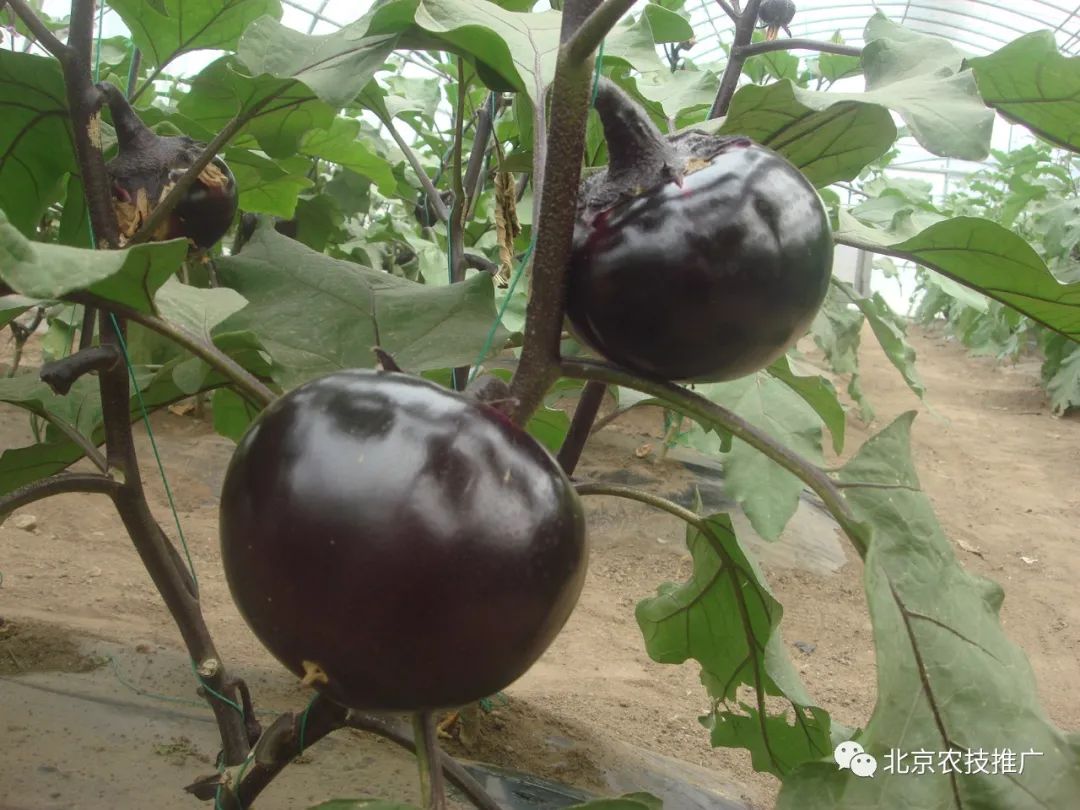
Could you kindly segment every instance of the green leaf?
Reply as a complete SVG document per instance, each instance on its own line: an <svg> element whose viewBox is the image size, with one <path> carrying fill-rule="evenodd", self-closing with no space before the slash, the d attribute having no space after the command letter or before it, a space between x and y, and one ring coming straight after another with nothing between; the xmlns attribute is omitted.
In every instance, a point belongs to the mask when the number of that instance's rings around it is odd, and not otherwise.
<svg viewBox="0 0 1080 810"><path fill-rule="evenodd" d="M751 57L744 62L744 71L755 83L760 83L768 77L796 81L799 73L799 58L787 51L780 50Z"/></svg>
<svg viewBox="0 0 1080 810"><path fill-rule="evenodd" d="M896 130L888 110L878 105L832 98L829 94L813 94L798 88L789 81L784 80L765 86L747 85L736 93L720 131L724 134L742 134L777 151L803 172L816 187L823 187L835 182L855 178L865 166L885 154L896 140Z"/></svg>
<svg viewBox="0 0 1080 810"><path fill-rule="evenodd" d="M44 302L38 299L25 297L18 295L7 295L5 296L0 296L0 328L5 326L27 310Z"/></svg>
<svg viewBox="0 0 1080 810"><path fill-rule="evenodd" d="M845 293L865 316L888 359L900 372L909 388L922 399L926 391L918 376L915 366L916 353L906 339L906 325L902 318L892 311L879 292L867 297L860 297L851 285L834 278L832 283Z"/></svg>
<svg viewBox="0 0 1080 810"><path fill-rule="evenodd" d="M179 267L187 254L188 243L183 239L151 244L140 244L124 250L98 251L29 241L12 226L0 210L0 278L16 292L30 297L55 299L72 292L86 290L104 299L144 312L153 312L152 295Z"/></svg>
<svg viewBox="0 0 1080 810"><path fill-rule="evenodd" d="M300 150L305 154L331 161L373 181L384 195L391 196L395 193L397 182L389 163L373 151L359 138L360 121L337 116L328 128L311 130L303 139Z"/></svg>
<svg viewBox="0 0 1080 810"><path fill-rule="evenodd" d="M254 75L267 74L278 79L297 79L331 107L340 108L350 103L383 65L397 42L396 33L369 35L369 29L377 14L377 10L357 21L327 35L308 35L290 28L271 18L263 17L248 27L240 41L237 51L238 60Z"/></svg>
<svg viewBox="0 0 1080 810"><path fill-rule="evenodd" d="M208 343L212 341L213 330L228 317L246 307L247 301L235 290L224 288L204 289L186 285L172 276L158 291L155 297L155 303L159 315L169 321L179 325Z"/></svg>
<svg viewBox="0 0 1080 810"><path fill-rule="evenodd" d="M867 24L864 34L865 45L861 56L868 90L857 98L887 106L901 115L912 134L924 148L936 155L980 161L988 156L994 115L982 102L971 70L962 70L964 54L946 39L919 33L895 24L878 11Z"/></svg>
<svg viewBox="0 0 1080 810"><path fill-rule="evenodd" d="M198 50L234 50L241 35L251 22L264 15L281 16L281 7L278 0L162 0L153 3L143 0L110 0L109 6L119 14L131 32L134 43L140 50L145 61L156 68L162 67L181 54Z"/></svg>
<svg viewBox="0 0 1080 810"><path fill-rule="evenodd" d="M218 132L238 116L251 117L239 134L253 136L270 157L283 158L295 155L304 136L310 129L330 127L335 111L303 84L288 78L279 79L267 75L247 76L237 71L234 57L224 56L204 68L193 81L191 91L179 101L178 108L181 113L209 131Z"/></svg>
<svg viewBox="0 0 1080 810"><path fill-rule="evenodd" d="M858 351L861 340L861 330L866 318L860 310L851 306L850 297L834 285L830 285L826 298L811 327L811 333L815 342L824 353L831 369L838 374L850 374L848 393L859 407L861 418L868 423L873 417L873 411L860 388Z"/></svg>
<svg viewBox="0 0 1080 810"><path fill-rule="evenodd" d="M1005 118L1026 127L1044 140L1075 152L1080 150L1080 57L1065 57L1059 53L1053 32L1046 30L1026 34L990 55L967 60L974 71L979 90L985 103L995 109Z"/></svg>
<svg viewBox="0 0 1080 810"><path fill-rule="evenodd" d="M61 182L66 174L77 171L69 129L65 88L59 64L55 59L0 49L0 140L0 210L5 211L13 224L26 236L33 236L48 205L62 194Z"/></svg>
<svg viewBox="0 0 1080 810"><path fill-rule="evenodd" d="M679 585L667 583L659 587L657 596L640 601L635 613L651 658L661 663L680 664L692 658L701 665L701 679L716 707L702 722L710 729L713 746L749 748L755 769L783 776L805 761L820 758L830 750L828 713L813 705L786 654L779 630L782 608L771 593L755 561L746 552L735 533L728 515L719 514L704 519L705 531L688 526L686 542L695 563L689 582ZM747 686L755 693L754 706L739 699L742 686ZM766 707L766 699L778 697L786 704L779 712L774 702ZM785 709L793 710L797 719L790 724Z"/></svg>
<svg viewBox="0 0 1080 810"><path fill-rule="evenodd" d="M859 57L827 53L822 52L818 57L818 68L820 75L830 82L834 82L845 77L857 75L862 72L862 63Z"/></svg>
<svg viewBox="0 0 1080 810"><path fill-rule="evenodd" d="M217 433L235 442L239 442L258 413L257 409L241 397L228 388L222 388L215 391L212 398L213 427Z"/></svg>
<svg viewBox="0 0 1080 810"><path fill-rule="evenodd" d="M542 97L545 87L554 75L562 17L556 10L537 13L514 13L491 3L478 3L465 0L420 0L415 16L416 25L454 47L474 56L511 86L526 93L534 106Z"/></svg>
<svg viewBox="0 0 1080 810"><path fill-rule="evenodd" d="M693 27L686 18L655 3L650 2L643 7L642 15L647 22L652 33L654 43L678 43L688 41L694 37Z"/></svg>
<svg viewBox="0 0 1080 810"><path fill-rule="evenodd" d="M840 226L835 235L838 242L918 263L1007 305L1049 328L1075 340L1080 340L1080 283L1062 284L1055 279L1034 249L1016 233L988 220L972 217L957 217L932 225L909 239L901 240L886 232L860 226L841 210Z"/></svg>
<svg viewBox="0 0 1080 810"><path fill-rule="evenodd" d="M793 451L812 461L821 461L821 420L799 393L769 374L760 373L729 382L694 385L697 393L733 411ZM724 485L726 490L743 509L757 532L767 539L777 539L796 509L803 486L801 480L744 442L734 442L724 458Z"/></svg>
<svg viewBox="0 0 1080 810"><path fill-rule="evenodd" d="M1004 594L997 584L964 571L921 489L910 456L910 426L915 414L906 413L866 443L840 473L845 495L858 521L869 528L864 574L877 653L878 700L868 725L856 739L879 764L874 778L860 778L837 766L831 755L807 764L784 780L777 810L851 810L866 808L1062 808L1071 806L1080 792L1080 743L1052 725L1040 705L1032 670L1022 651L1002 631L998 614ZM942 774L937 754L933 756L935 772L917 776L885 770L891 752L909 755L916 751L942 752L957 750L962 755L958 773ZM984 752L989 758L992 751L1039 752L1026 759L1022 773L979 773L964 763L967 752Z"/></svg>
<svg viewBox="0 0 1080 810"><path fill-rule="evenodd" d="M275 232L271 227L260 227L241 253L218 262L222 283L240 292L250 304L219 327L223 331L246 330L255 334L274 360L274 377L287 389L315 376L341 369L374 366L373 346L380 345L394 357L401 367L413 372L464 365L476 361L495 317L492 280L488 274L477 274L459 285L427 286L349 262L329 258ZM495 347L505 339L505 330L496 335Z"/></svg>
<svg viewBox="0 0 1080 810"><path fill-rule="evenodd" d="M830 432L834 451L839 454L843 450L846 422L846 415L832 383L819 375L798 375L791 367L788 356L783 356L765 369L768 373L785 383L807 403L816 412Z"/></svg>
<svg viewBox="0 0 1080 810"><path fill-rule="evenodd" d="M228 149L224 156L235 176L240 191L239 208L246 212L267 214L288 219L294 215L299 193L313 184L307 177L287 171L274 161L254 151L245 149Z"/></svg>

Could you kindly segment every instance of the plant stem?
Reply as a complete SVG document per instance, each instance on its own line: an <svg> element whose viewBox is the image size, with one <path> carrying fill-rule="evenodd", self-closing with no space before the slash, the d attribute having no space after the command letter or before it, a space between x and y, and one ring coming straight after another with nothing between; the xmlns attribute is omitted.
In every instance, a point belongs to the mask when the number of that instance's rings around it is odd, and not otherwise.
<svg viewBox="0 0 1080 810"><path fill-rule="evenodd" d="M180 326L159 317L100 299L89 293L82 292L66 296L66 300L109 309L120 315L168 338L198 357L229 380L233 388L261 410L277 398L276 394L249 372L225 354Z"/></svg>
<svg viewBox="0 0 1080 810"><path fill-rule="evenodd" d="M782 50L809 50L845 56L862 57L862 48L824 41L820 41L809 39L793 38L795 39L778 39L770 41L765 41L734 47L732 53L736 52L745 59L755 55Z"/></svg>
<svg viewBox="0 0 1080 810"><path fill-rule="evenodd" d="M737 24L739 20L739 14L731 5L727 0L718 0L719 4L724 12L733 22Z"/></svg>
<svg viewBox="0 0 1080 810"><path fill-rule="evenodd" d="M761 0L748 0L746 7L737 17L731 53L725 69L717 95L709 115L709 119L721 117L727 114L731 99L734 95L746 56L740 54L739 49L750 44L757 19L757 13Z"/></svg>
<svg viewBox="0 0 1080 810"><path fill-rule="evenodd" d="M464 280L465 272L464 261L465 213L468 202L465 191L463 157L464 124L467 89L464 58L458 56L457 101L454 119L454 136L451 178L453 194L453 202L448 224L448 245L449 279L450 283L456 283ZM463 390L467 382L469 367L465 366L453 369L453 389L459 391ZM474 141L474 150L483 146Z"/></svg>
<svg viewBox="0 0 1080 810"><path fill-rule="evenodd" d="M0 497L0 524L13 511L35 502L55 495L71 493L82 493L114 495L121 483L106 475L91 473L65 473L56 474L33 482L16 489Z"/></svg>
<svg viewBox="0 0 1080 810"><path fill-rule="evenodd" d="M425 803L425 810L447 810L445 787L442 770L439 766L441 754L438 746L434 715L429 711L415 713L412 718L414 737L416 744L415 752L419 773L422 799Z"/></svg>
<svg viewBox="0 0 1080 810"><path fill-rule="evenodd" d="M623 485L600 483L584 482L573 485L580 496L601 495L619 497L637 501L654 507L671 514L704 533L708 532L705 522L700 516L678 504L652 493L636 489Z"/></svg>
<svg viewBox="0 0 1080 810"><path fill-rule="evenodd" d="M603 40L619 21L635 4L636 0L603 0L602 4L587 17L565 45L567 57L571 62L583 62L591 56Z"/></svg>
<svg viewBox="0 0 1080 810"><path fill-rule="evenodd" d="M578 359L564 359L561 364L561 375L576 379L596 380L611 385L620 385L660 398L670 408L703 424L719 426L737 438L749 444L779 465L798 477L819 496L850 539L860 556L865 558L867 547L859 524L836 484L824 471L778 442L766 433L731 411L673 383L641 379L628 372L597 362Z"/></svg>
<svg viewBox="0 0 1080 810"><path fill-rule="evenodd" d="M402 151L417 177L428 199L432 209L440 222L445 223L449 221L450 214L438 191L435 187L420 163L418 157L401 135L390 118L380 119L401 151Z"/></svg>
<svg viewBox="0 0 1080 810"><path fill-rule="evenodd" d="M605 384L589 380L580 396L568 433L558 453L557 459L567 476L573 475L585 444L591 432L592 427L604 399L607 389Z"/></svg>
<svg viewBox="0 0 1080 810"><path fill-rule="evenodd" d="M561 39L563 45L557 63L552 90L552 117L546 143L560 170L546 174L542 169L544 159L534 150L534 176L540 189L536 222L537 240L533 261L530 295L527 307L522 355L512 382L512 392L517 402L513 414L514 421L523 425L539 405L546 391L558 376L559 346L565 303L565 278L570 256L592 79L592 58L574 62L568 57L565 45L599 4L597 0L567 0L563 13Z"/></svg>

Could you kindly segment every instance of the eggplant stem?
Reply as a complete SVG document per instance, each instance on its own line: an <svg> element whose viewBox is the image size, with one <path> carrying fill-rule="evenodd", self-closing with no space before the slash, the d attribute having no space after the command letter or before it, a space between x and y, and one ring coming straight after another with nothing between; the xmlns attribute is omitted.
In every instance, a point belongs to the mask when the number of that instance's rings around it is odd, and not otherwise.
<svg viewBox="0 0 1080 810"><path fill-rule="evenodd" d="M442 769L439 765L432 767L432 763L440 763L441 755L438 746L434 715L431 711L417 712L412 717L412 721L416 746L416 755L420 780L421 794L424 800L426 810L447 810L447 801L445 793L445 782Z"/></svg>

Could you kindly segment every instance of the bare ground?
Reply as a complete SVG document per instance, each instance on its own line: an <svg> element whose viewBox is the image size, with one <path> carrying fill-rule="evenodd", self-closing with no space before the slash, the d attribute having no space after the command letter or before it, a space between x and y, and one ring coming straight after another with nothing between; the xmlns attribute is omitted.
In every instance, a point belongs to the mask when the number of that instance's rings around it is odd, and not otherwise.
<svg viewBox="0 0 1080 810"><path fill-rule="evenodd" d="M0 530L0 808L100 808L126 806L196 806L179 795L179 787L212 770L215 739L204 708L175 702L195 697L176 631L106 500L71 494L36 504L12 517ZM1002 584L1007 592L1001 618L1007 633L1030 657L1046 712L1061 728L1080 729L1080 602L1074 595L1080 576L1080 486L1080 418L1052 418L1038 383L1038 361L1007 365L972 357L942 336L912 331L928 396L923 404L909 391L868 334L863 342L864 386L878 415L872 426L850 421L846 455L904 410L917 409L913 448L920 478L965 566ZM753 771L744 752L712 749L696 719L707 703L694 666L660 666L646 657L632 608L661 582L685 579L691 566L676 522L633 504L602 498L588 503L593 558L582 601L560 638L532 671L508 690L509 703L467 721L461 738L448 743L456 755L521 769L602 793L640 788L646 773L672 773L686 763L684 778L753 807L771 807L777 780ZM827 529L802 521L801 537L760 549L770 583L785 608L784 634L793 658L817 701L844 724L864 724L873 709L876 669L858 558ZM199 580L208 623L229 668L250 679L260 708L276 711L302 708L307 696L254 640L232 605L217 558L217 494L231 445L190 415L161 414L153 424ZM313 750L259 801L262 808L297 807L336 795L409 794L412 764L388 746L345 734ZM581 472L587 475L640 479L663 492L680 493L693 479L679 463L635 456L633 449L658 440L659 415L643 412L616 423L589 442ZM139 447L153 510L173 537L176 529L142 429ZM30 442L25 417L7 407L0 410L0 449ZM36 526L17 528L28 514Z"/></svg>

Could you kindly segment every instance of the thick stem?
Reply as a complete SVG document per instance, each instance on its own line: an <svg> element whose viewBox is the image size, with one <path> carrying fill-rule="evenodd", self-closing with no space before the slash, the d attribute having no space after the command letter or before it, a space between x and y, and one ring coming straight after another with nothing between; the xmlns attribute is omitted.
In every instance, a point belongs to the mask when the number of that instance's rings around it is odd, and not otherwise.
<svg viewBox="0 0 1080 810"><path fill-rule="evenodd" d="M573 62L583 62L591 56L603 40L619 21L632 7L637 0L604 0L582 23L565 46L568 59Z"/></svg>
<svg viewBox="0 0 1080 810"><path fill-rule="evenodd" d="M717 95L709 115L709 119L721 117L727 114L731 99L734 95L746 56L740 53L740 49L750 44L757 19L758 8L762 0L748 0L746 7L737 18L731 53L725 69Z"/></svg>
<svg viewBox="0 0 1080 810"><path fill-rule="evenodd" d="M708 533L706 523L700 516L676 503L648 492L622 485L601 483L584 482L573 485L580 496L601 495L619 497L637 501L652 506L675 516L704 533Z"/></svg>
<svg viewBox="0 0 1080 810"><path fill-rule="evenodd" d="M512 390L517 403L512 417L519 424L524 424L539 405L546 391L558 376L559 348L565 302L565 279L571 251L584 144L585 129L592 83L592 60L570 61L564 45L557 63L552 92L552 116L547 145L560 171L547 173L536 171L541 165L534 163L534 178L541 178L537 224L538 232L532 270L530 299L527 306L522 355L512 382ZM597 0L568 0L563 11L561 42L567 43L598 5Z"/></svg>
<svg viewBox="0 0 1080 810"><path fill-rule="evenodd" d="M0 524L13 511L40 500L61 494L80 493L102 494L113 496L119 488L119 482L106 475L91 473L68 473L64 472L44 478L18 488L0 497Z"/></svg>
<svg viewBox="0 0 1080 810"><path fill-rule="evenodd" d="M727 16L732 20L732 22L737 24L739 20L739 15L738 13L727 0L718 0L719 4Z"/></svg>
<svg viewBox="0 0 1080 810"><path fill-rule="evenodd" d="M580 397L567 435L558 453L557 459L567 476L572 476L580 459L582 452L605 396L607 389L605 384L589 380L585 386Z"/></svg>
<svg viewBox="0 0 1080 810"><path fill-rule="evenodd" d="M190 576L178 563L178 556L150 511L142 485L130 424L130 388L127 368L121 364L99 374L109 470L117 470L122 484L113 495L114 503L136 550L180 631L190 656L197 666L203 687L202 691L215 715L221 732L225 764L236 764L245 758L249 748L243 713L213 695L210 690L236 704L236 690L229 680L205 624ZM121 337L110 314L101 313L100 330L102 343L121 353Z"/></svg>
<svg viewBox="0 0 1080 810"><path fill-rule="evenodd" d="M575 359L561 361L561 375L577 379L595 380L611 385L620 385L660 398L670 408L703 424L721 427L736 438L749 444L779 465L798 477L819 496L850 539L860 556L865 557L867 549L858 522L836 484L823 470L779 443L766 433L731 411L673 383L643 379L623 370L592 361Z"/></svg>
<svg viewBox="0 0 1080 810"><path fill-rule="evenodd" d="M759 42L733 48L733 52L738 52L744 59L755 55L782 50L809 50L854 57L862 57L862 48L824 41L796 38L794 39L780 39Z"/></svg>
<svg viewBox="0 0 1080 810"><path fill-rule="evenodd" d="M158 317L103 300L86 292L69 295L66 300L109 308L117 314L168 338L201 359L231 382L231 386L254 405L262 409L276 399L276 395L253 375L229 357L182 327Z"/></svg>
<svg viewBox="0 0 1080 810"><path fill-rule="evenodd" d="M439 766L441 755L438 745L434 714L429 711L415 713L412 718L414 740L417 741L415 752L419 774L422 799L426 810L447 810L445 787L442 770Z"/></svg>
<svg viewBox="0 0 1080 810"><path fill-rule="evenodd" d="M448 224L448 244L449 278L450 283L456 283L464 280L465 272L464 261L465 213L468 202L465 191L463 157L464 124L467 89L465 74L464 59L459 56L457 83L458 90L454 124L454 136L451 178L453 194L453 202ZM464 366L453 369L453 388L458 391L464 390L468 378L469 366Z"/></svg>
<svg viewBox="0 0 1080 810"><path fill-rule="evenodd" d="M393 124L392 119L387 118L381 120L404 155L415 173L428 199L432 210L440 222L445 223L449 221L450 213L437 190L420 163L418 157Z"/></svg>

